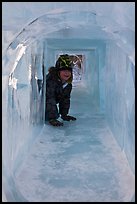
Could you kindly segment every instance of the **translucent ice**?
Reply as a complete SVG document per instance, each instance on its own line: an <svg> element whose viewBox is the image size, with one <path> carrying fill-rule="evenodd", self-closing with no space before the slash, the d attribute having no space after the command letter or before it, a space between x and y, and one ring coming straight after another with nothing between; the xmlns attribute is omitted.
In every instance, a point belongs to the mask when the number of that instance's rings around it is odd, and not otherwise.
<svg viewBox="0 0 137 204"><path fill-rule="evenodd" d="M36 201L40 202L45 201L74 201L109 202L117 201L122 202L134 201L135 151L135 60L134 56L135 50L135 4L131 2L45 2L3 2L2 7L3 11L2 16L3 45L2 90L2 113L3 127L2 132L3 138L2 142L3 148L3 200L8 202L13 201L17 202L26 201ZM67 53L75 59L79 68L74 66L74 77L70 113L77 117L77 121L73 122L65 122L63 127L56 129L44 123L45 99L41 87L45 90L45 81L44 79L49 67L54 65L57 57L63 53Z"/></svg>

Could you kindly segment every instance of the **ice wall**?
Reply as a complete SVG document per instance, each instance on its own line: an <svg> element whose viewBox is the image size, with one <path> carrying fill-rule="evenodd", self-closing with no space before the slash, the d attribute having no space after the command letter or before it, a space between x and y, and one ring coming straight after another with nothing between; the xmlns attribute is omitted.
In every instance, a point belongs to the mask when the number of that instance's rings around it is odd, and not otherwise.
<svg viewBox="0 0 137 204"><path fill-rule="evenodd" d="M134 146L135 142L134 135L134 71L135 67L134 52L135 23L134 12L134 2L96 2L83 2L79 3L73 2L36 3L16 2L7 2L2 4L3 9L2 13L3 37L3 89L2 93L3 101L3 181L4 188L11 197L15 194L19 195L19 193L11 192L9 181L12 180L10 183L14 189L16 188L14 182L14 174L34 140L34 131L40 133L41 124L36 126L29 122L36 122L35 119L39 121L39 107L42 99L37 94L35 80L33 80L33 86L29 77L29 71L32 70L31 74L35 79L35 69L31 69L30 65L35 64L35 60L32 56L37 55L37 73L40 78L42 71L43 56L46 69L54 63L56 54L61 52L74 53L81 53L85 56L84 73L82 83L92 99L91 107L97 112L105 114L114 135L121 148L125 152L132 170L134 173ZM7 86L10 81L11 86ZM32 88L35 88L35 92L33 92Z"/></svg>
<svg viewBox="0 0 137 204"><path fill-rule="evenodd" d="M107 57L108 61L107 59L106 78L105 76L106 82L106 112L109 124L119 144L123 150L124 151L125 151L132 169L134 172L135 146L134 148L135 140L135 136L134 138L135 130L135 115L134 111L135 105L135 95L134 91L135 86L134 79L134 65L129 59L116 45L112 43L107 46L108 52Z"/></svg>

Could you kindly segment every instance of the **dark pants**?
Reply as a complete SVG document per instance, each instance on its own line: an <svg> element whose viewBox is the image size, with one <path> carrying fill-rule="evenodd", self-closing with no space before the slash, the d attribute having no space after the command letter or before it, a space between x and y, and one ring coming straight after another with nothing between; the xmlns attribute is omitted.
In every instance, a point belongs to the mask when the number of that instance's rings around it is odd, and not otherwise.
<svg viewBox="0 0 137 204"><path fill-rule="evenodd" d="M57 106L56 106L55 119L58 119L60 115L59 115ZM49 116L48 112L45 112L45 121L49 121Z"/></svg>

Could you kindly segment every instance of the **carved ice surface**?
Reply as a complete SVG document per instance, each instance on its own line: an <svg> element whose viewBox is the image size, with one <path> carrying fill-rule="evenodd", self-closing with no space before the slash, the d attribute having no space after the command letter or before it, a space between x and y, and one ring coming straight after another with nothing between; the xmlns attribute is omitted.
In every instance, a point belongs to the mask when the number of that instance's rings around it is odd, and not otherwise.
<svg viewBox="0 0 137 204"><path fill-rule="evenodd" d="M134 195L135 185L135 83L135 4L132 2L38 2L3 2L2 7L3 11L2 16L3 47L2 88L2 137L3 161L2 159L3 190L3 200L8 202L13 201L18 202L25 201L29 202L33 201L44 202L52 201L57 202L77 201L104 202L122 202L135 201ZM74 60L73 77L73 88L71 96L71 101L70 114L76 116L77 120L72 122L64 122L64 126L57 128L44 124L45 100L45 82L44 78L50 66L54 66L56 60L59 55L67 52Z"/></svg>

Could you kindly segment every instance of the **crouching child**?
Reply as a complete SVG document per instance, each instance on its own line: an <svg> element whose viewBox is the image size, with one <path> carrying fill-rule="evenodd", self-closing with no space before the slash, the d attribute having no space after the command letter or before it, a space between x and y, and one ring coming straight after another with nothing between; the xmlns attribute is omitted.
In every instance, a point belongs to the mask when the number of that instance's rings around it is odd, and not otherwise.
<svg viewBox="0 0 137 204"><path fill-rule="evenodd" d="M49 72L46 77L46 111L45 118L49 123L50 124L54 126L63 126L63 122L62 122L58 120L60 117L65 121L72 121L76 120L76 118L72 116L68 115L70 107L70 97L72 89L72 81L73 77L72 70L72 65L71 60L70 60L68 55L67 54L65 55L61 55L56 62L55 67L50 67Z"/></svg>

